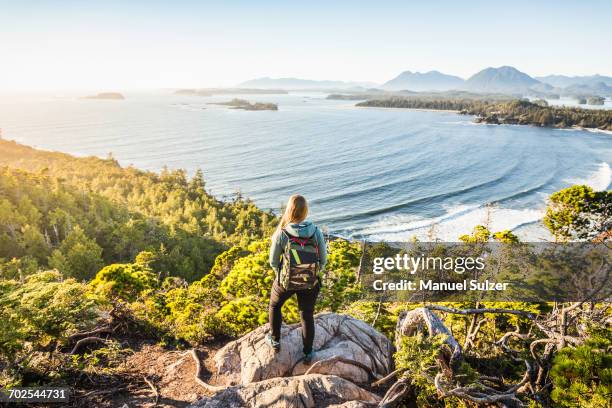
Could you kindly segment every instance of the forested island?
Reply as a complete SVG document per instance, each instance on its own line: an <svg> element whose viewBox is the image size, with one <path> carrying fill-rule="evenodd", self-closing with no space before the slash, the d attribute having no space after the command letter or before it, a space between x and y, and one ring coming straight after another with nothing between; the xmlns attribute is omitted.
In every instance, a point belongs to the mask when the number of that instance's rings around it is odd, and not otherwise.
<svg viewBox="0 0 612 408"><path fill-rule="evenodd" d="M370 99L374 96L370 95L355 93L341 94L337 94L333 93L335 94L329 94L326 98L326 99L331 100L365 100Z"/></svg>
<svg viewBox="0 0 612 408"><path fill-rule="evenodd" d="M399 108L455 111L461 114L476 116L475 120L477 123L530 125L543 127L570 128L574 127L612 131L612 110L549 106L544 104L530 102L526 100L495 101L464 99L426 99L402 97L393 97L382 99L373 99L359 103L355 106L366 107Z"/></svg>
<svg viewBox="0 0 612 408"><path fill-rule="evenodd" d="M255 408L261 400L276 408L286 401L300 401L306 391L317 407L344 402L369 400L369 406L459 407L464 406L605 407L612 391L610 304L597 302L596 292L583 301L562 303L458 302L439 304L368 301L359 273L363 258L386 255L391 249L385 244L367 245L342 239L330 240L327 273L317 306L318 336L327 336L330 353L351 353L325 357L309 367L281 356L274 358L262 344L269 296L274 274L268 265L269 238L278 221L275 214L261 210L242 196L223 202L208 194L202 170L189 177L185 171L165 169L157 173L122 166L113 158L76 158L67 154L43 151L0 139L0 388L19 386L64 386L73 389L68 407L158 406L184 407L201 397L211 397L211 407L232 401ZM544 223L557 240L603 241L611 239L612 192L597 192L586 186L573 186L550 195ZM515 245L519 239L510 231L492 231L481 225L457 238L464 243L500 242ZM253 382L230 388L219 373L234 375L234 380L262 374ZM283 312L288 323L298 322L299 314L295 300L288 301ZM285 329L298 339L296 325ZM291 373L279 377L274 370Z"/></svg>
<svg viewBox="0 0 612 408"><path fill-rule="evenodd" d="M233 109L239 109L253 111L267 110L271 110L275 111L278 110L278 105L271 103L264 103L258 102L252 103L243 99L235 98L230 101L226 102L216 102L211 104L219 105L228 106Z"/></svg>

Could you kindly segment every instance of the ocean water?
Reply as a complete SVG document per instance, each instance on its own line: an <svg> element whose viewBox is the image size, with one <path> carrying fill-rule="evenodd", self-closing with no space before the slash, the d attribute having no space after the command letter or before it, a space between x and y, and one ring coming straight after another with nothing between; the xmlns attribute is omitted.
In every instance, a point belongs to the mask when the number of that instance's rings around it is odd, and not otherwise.
<svg viewBox="0 0 612 408"><path fill-rule="evenodd" d="M488 223L493 230L512 229L525 239L538 240L548 238L540 223L548 194L574 183L586 183L599 190L611 188L612 135L608 133L515 126L475 125L469 117L452 113L394 109L357 108L354 101L325 100L325 94L311 93L280 95L245 95L240 97L253 101L278 103L280 111L241 111L208 103L228 100L235 96L194 97L173 95L170 90L151 93L126 93L125 101L83 100L72 95L35 97L0 97L0 127L5 138L40 148L82 155L106 156L110 151L120 163L146 169L183 168L192 173L199 167L204 171L208 190L220 198L226 198L239 191L262 207L277 210L292 193L305 194L311 205L311 218L332 233L348 237L378 240L406 240L414 236L424 239L432 236L451 241L480 223Z"/></svg>
<svg viewBox="0 0 612 408"><path fill-rule="evenodd" d="M546 99L549 105L555 106L559 106L576 107L586 109L612 109L612 98L606 98L603 105L599 105L579 104L575 98L563 97L559 99ZM537 99L536 97L532 99Z"/></svg>

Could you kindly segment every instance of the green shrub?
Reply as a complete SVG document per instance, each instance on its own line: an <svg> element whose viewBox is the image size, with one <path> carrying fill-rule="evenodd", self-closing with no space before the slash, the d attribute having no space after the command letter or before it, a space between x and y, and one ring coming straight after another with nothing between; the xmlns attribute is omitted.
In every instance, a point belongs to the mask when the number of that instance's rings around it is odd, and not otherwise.
<svg viewBox="0 0 612 408"><path fill-rule="evenodd" d="M119 299L130 302L135 300L143 291L155 288L159 286L159 282L157 278L146 265L135 263L131 264L112 264L100 270L90 284L93 292L104 297L106 300Z"/></svg>
<svg viewBox="0 0 612 408"><path fill-rule="evenodd" d="M216 318L223 322L227 334L234 336L239 336L261 325L265 324L268 320L268 311L267 304L253 296L248 296L233 300L225 304L216 314Z"/></svg>
<svg viewBox="0 0 612 408"><path fill-rule="evenodd" d="M583 185L576 185L553 193L549 198L549 204L544 219L544 223L554 236L559 240L578 239L591 239L612 229L612 191L594 191L591 187Z"/></svg>
<svg viewBox="0 0 612 408"><path fill-rule="evenodd" d="M356 273L362 253L361 247L358 242L353 243L342 239L330 241L328 251L328 261L326 267L326 276L323 282L323 286L317 306L317 310L330 310L335 312L359 299L362 290L356 279Z"/></svg>
<svg viewBox="0 0 612 408"><path fill-rule="evenodd" d="M261 302L269 298L270 292L274 279L274 273L268 262L269 240L254 241L248 248L249 254L238 259L234 262L232 267L220 284L219 290L224 297L229 300L246 297L252 297Z"/></svg>
<svg viewBox="0 0 612 408"><path fill-rule="evenodd" d="M218 289L220 281L216 275L210 274L186 287L176 287L169 290L165 293L165 305L167 309L166 324L172 334L176 337L184 340L192 344L200 343L218 334L224 334L224 326L216 314L222 299Z"/></svg>
<svg viewBox="0 0 612 408"><path fill-rule="evenodd" d="M102 256L102 248L93 240L87 237L83 230L77 225L62 242L58 249L54 250L49 258L49 264L52 268L56 268L66 275L81 280L90 280L103 265Z"/></svg>
<svg viewBox="0 0 612 408"><path fill-rule="evenodd" d="M393 340L397 316L392 315L385 302L381 303L370 301L358 301L349 305L341 310L341 313L347 314L366 322L370 325L374 323L373 327L386 336Z"/></svg>
<svg viewBox="0 0 612 408"><path fill-rule="evenodd" d="M63 342L71 333L90 327L98 316L94 301L88 295L87 286L72 279L64 279L58 271L47 271L36 273L27 277L23 281L9 280L0 282L0 366L3 362L12 367L16 360L23 354L40 350L55 342ZM8 382L16 380L9 375L2 380ZM21 366L28 363L24 361Z"/></svg>
<svg viewBox="0 0 612 408"><path fill-rule="evenodd" d="M592 335L583 345L573 348L565 348L559 351L554 358L550 373L554 386L551 397L558 407L608 408L612 392L612 329L593 330Z"/></svg>
<svg viewBox="0 0 612 408"><path fill-rule="evenodd" d="M439 370L438 360L443 348L447 347L445 343L445 335L430 336L419 333L414 336L408 336L402 337L399 348L394 356L397 368L406 370L403 375L410 379L416 398L417 407L460 407L466 404L454 397L441 400L432 381ZM462 384L469 384L477 379L477 372L466 363L462 362L456 373Z"/></svg>

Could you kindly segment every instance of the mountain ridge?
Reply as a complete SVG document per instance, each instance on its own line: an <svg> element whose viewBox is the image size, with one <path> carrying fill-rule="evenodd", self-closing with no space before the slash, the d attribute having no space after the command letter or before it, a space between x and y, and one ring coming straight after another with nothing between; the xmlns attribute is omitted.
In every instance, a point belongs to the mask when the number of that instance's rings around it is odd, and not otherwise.
<svg viewBox="0 0 612 408"><path fill-rule="evenodd" d="M582 76L572 76L551 74L551 75L533 77L541 82L557 87L562 88L574 85L592 85L601 82L605 83L608 86L612 86L612 77L597 74Z"/></svg>
<svg viewBox="0 0 612 408"><path fill-rule="evenodd" d="M527 91L532 87L541 83L527 74L511 66L501 66L499 67L488 67L476 73L466 80L465 84L465 88L472 91L483 92L523 93Z"/></svg>
<svg viewBox="0 0 612 408"><path fill-rule="evenodd" d="M551 75L534 77L512 66L504 66L484 68L466 79L434 70L423 72L406 70L393 78L381 84L357 81L317 80L304 79L295 77L284 77L280 78L264 77L253 79L240 83L235 87L255 89L324 90L336 90L362 92L375 90L397 92L402 91L421 92L468 91L476 93L497 93L509 95L546 95L550 94L565 95L589 95L612 96L612 77L597 74L584 76Z"/></svg>
<svg viewBox="0 0 612 408"><path fill-rule="evenodd" d="M355 82L347 81L325 80L314 80L291 77L274 78L268 77L259 77L261 78L250 79L235 86L237 87L259 89L281 88L282 89L339 89L362 88L370 88L376 86L376 84L368 82Z"/></svg>
<svg viewBox="0 0 612 408"><path fill-rule="evenodd" d="M379 86L383 89L390 90L432 91L443 91L457 89L463 85L464 79L457 76L446 74L436 70L432 70L423 73L419 72L412 72L408 70L401 73L396 77Z"/></svg>

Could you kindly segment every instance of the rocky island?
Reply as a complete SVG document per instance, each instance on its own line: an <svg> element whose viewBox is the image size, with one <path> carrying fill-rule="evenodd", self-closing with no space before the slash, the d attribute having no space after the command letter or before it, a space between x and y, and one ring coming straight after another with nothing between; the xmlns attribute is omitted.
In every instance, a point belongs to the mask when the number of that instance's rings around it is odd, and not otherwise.
<svg viewBox="0 0 612 408"><path fill-rule="evenodd" d="M269 110L278 111L278 106L273 103L263 103L259 102L251 103L249 101L242 99L235 98L230 101L226 102L222 102L212 103L210 104L222 105L227 106L233 109L239 109L252 111Z"/></svg>
<svg viewBox="0 0 612 408"><path fill-rule="evenodd" d="M84 97L84 99L94 99L115 100L124 100L125 98L121 93L115 92L106 92L102 93L99 93L95 95L92 95Z"/></svg>
<svg viewBox="0 0 612 408"><path fill-rule="evenodd" d="M587 99L587 104L592 105L604 105L606 99L600 96L593 96L588 98Z"/></svg>

